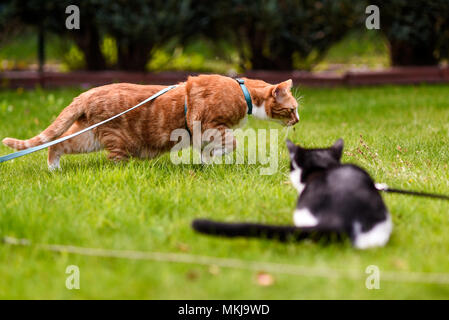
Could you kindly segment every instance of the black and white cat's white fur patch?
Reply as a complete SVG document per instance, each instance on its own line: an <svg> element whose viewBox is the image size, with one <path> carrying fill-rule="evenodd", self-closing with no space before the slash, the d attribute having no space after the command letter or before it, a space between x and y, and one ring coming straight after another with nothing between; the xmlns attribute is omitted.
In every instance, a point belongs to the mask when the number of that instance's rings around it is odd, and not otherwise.
<svg viewBox="0 0 449 320"><path fill-rule="evenodd" d="M279 226L250 223L221 223L202 219L198 219L193 222L193 229L203 233L234 237L241 236L275 238L281 240L293 239L300 240L309 238L316 239L340 239L345 236L349 236L354 247L361 249L383 246L388 242L392 229L392 223L390 215L371 177L362 169L354 165L340 163L343 149L343 140L339 139L331 148L311 149L306 149L287 141L287 146L290 157L290 178L293 185L298 191L299 195L293 216L294 226Z"/></svg>

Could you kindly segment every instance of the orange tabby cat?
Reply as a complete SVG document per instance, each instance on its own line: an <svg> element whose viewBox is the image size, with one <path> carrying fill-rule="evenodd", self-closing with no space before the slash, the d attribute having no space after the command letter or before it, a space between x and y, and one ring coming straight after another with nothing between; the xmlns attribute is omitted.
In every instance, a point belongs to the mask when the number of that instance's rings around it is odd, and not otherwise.
<svg viewBox="0 0 449 320"><path fill-rule="evenodd" d="M59 159L63 154L86 153L106 149L109 153L108 157L113 160L124 160L131 156L146 158L151 158L169 150L178 142L169 140L172 130L188 127L192 131L193 121L201 121L201 132L215 127L222 135L230 134L224 130L240 125L247 116L247 105L241 88L235 79L218 75L202 75L194 77L189 77L187 81L150 102L116 119L74 138L50 147L48 154L48 165L50 170L59 168ZM64 109L52 124L37 136L28 140L5 138L2 143L12 148L20 150L35 146L75 132L104 120L133 106L166 87L164 86L120 83L107 85L91 89L77 96L70 105ZM293 125L299 121L297 110L298 103L290 91L292 84L291 80L274 85L259 80L245 79L245 84L250 93L253 105L253 116L257 118L277 120L286 125ZM235 139L231 139L233 145L224 145L228 140L222 137L224 153L235 149ZM184 115L184 106L186 100L188 108L187 115ZM216 154L221 154L218 149Z"/></svg>

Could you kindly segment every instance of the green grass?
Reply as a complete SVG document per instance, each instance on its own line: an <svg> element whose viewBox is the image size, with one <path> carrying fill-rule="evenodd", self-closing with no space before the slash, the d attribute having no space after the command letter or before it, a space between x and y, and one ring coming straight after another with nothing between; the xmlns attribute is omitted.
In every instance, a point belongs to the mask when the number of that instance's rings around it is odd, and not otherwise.
<svg viewBox="0 0 449 320"><path fill-rule="evenodd" d="M439 273L449 273L449 207L447 202L396 195L385 195L384 199L393 216L394 228L391 240L386 247L367 251L354 250L349 243L327 245L309 242L284 244L268 240L228 239L208 237L194 233L189 226L193 218L204 217L232 221L253 221L290 224L297 195L288 181L288 159L283 140L285 129L281 129L279 136L279 171L271 176L259 175L259 165L173 165L167 155L149 161L135 160L119 165L108 162L104 153L63 157L61 172L50 173L46 167L46 152L40 152L0 165L0 236L26 238L37 243L68 244L88 247L180 253L266 262L285 263L311 268L329 268L340 272L353 271L363 275L367 265L378 265L381 271ZM357 298L370 299L427 298L448 299L449 285L382 281L380 290L365 289L365 279L356 280L343 278L302 276L272 273L276 281L272 286L260 287L255 280L257 272L224 268L210 272L209 267L200 265L90 257L41 251L34 247L13 247L0 244L0 298L111 298L260 299ZM349 89L298 89L302 96L301 121L296 130L289 132L289 138L307 147L326 146L342 136L345 140L344 161L362 165L377 181L403 188L439 192L449 194L448 152L449 111L448 106L449 86L410 86ZM24 138L32 136L42 130L80 91L75 89L0 92L0 137L10 136ZM70 264L79 265L81 273L81 290L67 290L65 268ZM275 124L251 120L248 125L259 128L280 128ZM11 151L2 145L0 153L5 154Z"/></svg>

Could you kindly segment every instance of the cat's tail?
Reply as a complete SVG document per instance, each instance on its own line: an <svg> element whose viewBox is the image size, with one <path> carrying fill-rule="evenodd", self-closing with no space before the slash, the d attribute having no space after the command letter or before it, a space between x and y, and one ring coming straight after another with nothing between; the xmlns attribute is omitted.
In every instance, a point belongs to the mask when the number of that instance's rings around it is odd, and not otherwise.
<svg viewBox="0 0 449 320"><path fill-rule="evenodd" d="M6 138L2 140L3 144L9 147L17 150L21 150L40 145L47 142L51 141L57 138L67 131L72 124L84 113L84 109L82 104L75 98L73 102L63 110L52 124L38 135L30 139L26 140L22 140L11 138Z"/></svg>
<svg viewBox="0 0 449 320"><path fill-rule="evenodd" d="M341 240L343 237L343 232L332 227L321 226L307 227L301 227L282 225L271 225L252 223L223 223L205 219L195 219L192 224L193 229L201 233L205 234L229 237L251 237L271 239L275 239L281 241L288 241L292 240L299 241L306 239L319 240Z"/></svg>

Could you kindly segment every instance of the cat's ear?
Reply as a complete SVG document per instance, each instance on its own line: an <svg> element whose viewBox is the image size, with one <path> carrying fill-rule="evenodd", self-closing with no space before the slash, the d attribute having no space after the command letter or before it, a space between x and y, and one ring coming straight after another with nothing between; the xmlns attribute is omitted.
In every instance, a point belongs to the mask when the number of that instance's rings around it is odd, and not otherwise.
<svg viewBox="0 0 449 320"><path fill-rule="evenodd" d="M340 160L342 155L344 144L344 142L342 138L341 138L337 140L331 148L332 151L336 159Z"/></svg>
<svg viewBox="0 0 449 320"><path fill-rule="evenodd" d="M285 87L287 91L291 90L293 84L292 79L289 79L289 80L282 82L281 85L285 86Z"/></svg>
<svg viewBox="0 0 449 320"><path fill-rule="evenodd" d="M297 151L299 147L297 146L292 142L288 139L286 141L287 148L289 152L290 157L292 160L295 156L296 152Z"/></svg>
<svg viewBox="0 0 449 320"><path fill-rule="evenodd" d="M277 99L280 99L287 94L290 90L292 86L292 81L290 78L289 80L282 82L273 87L272 93L273 97Z"/></svg>

